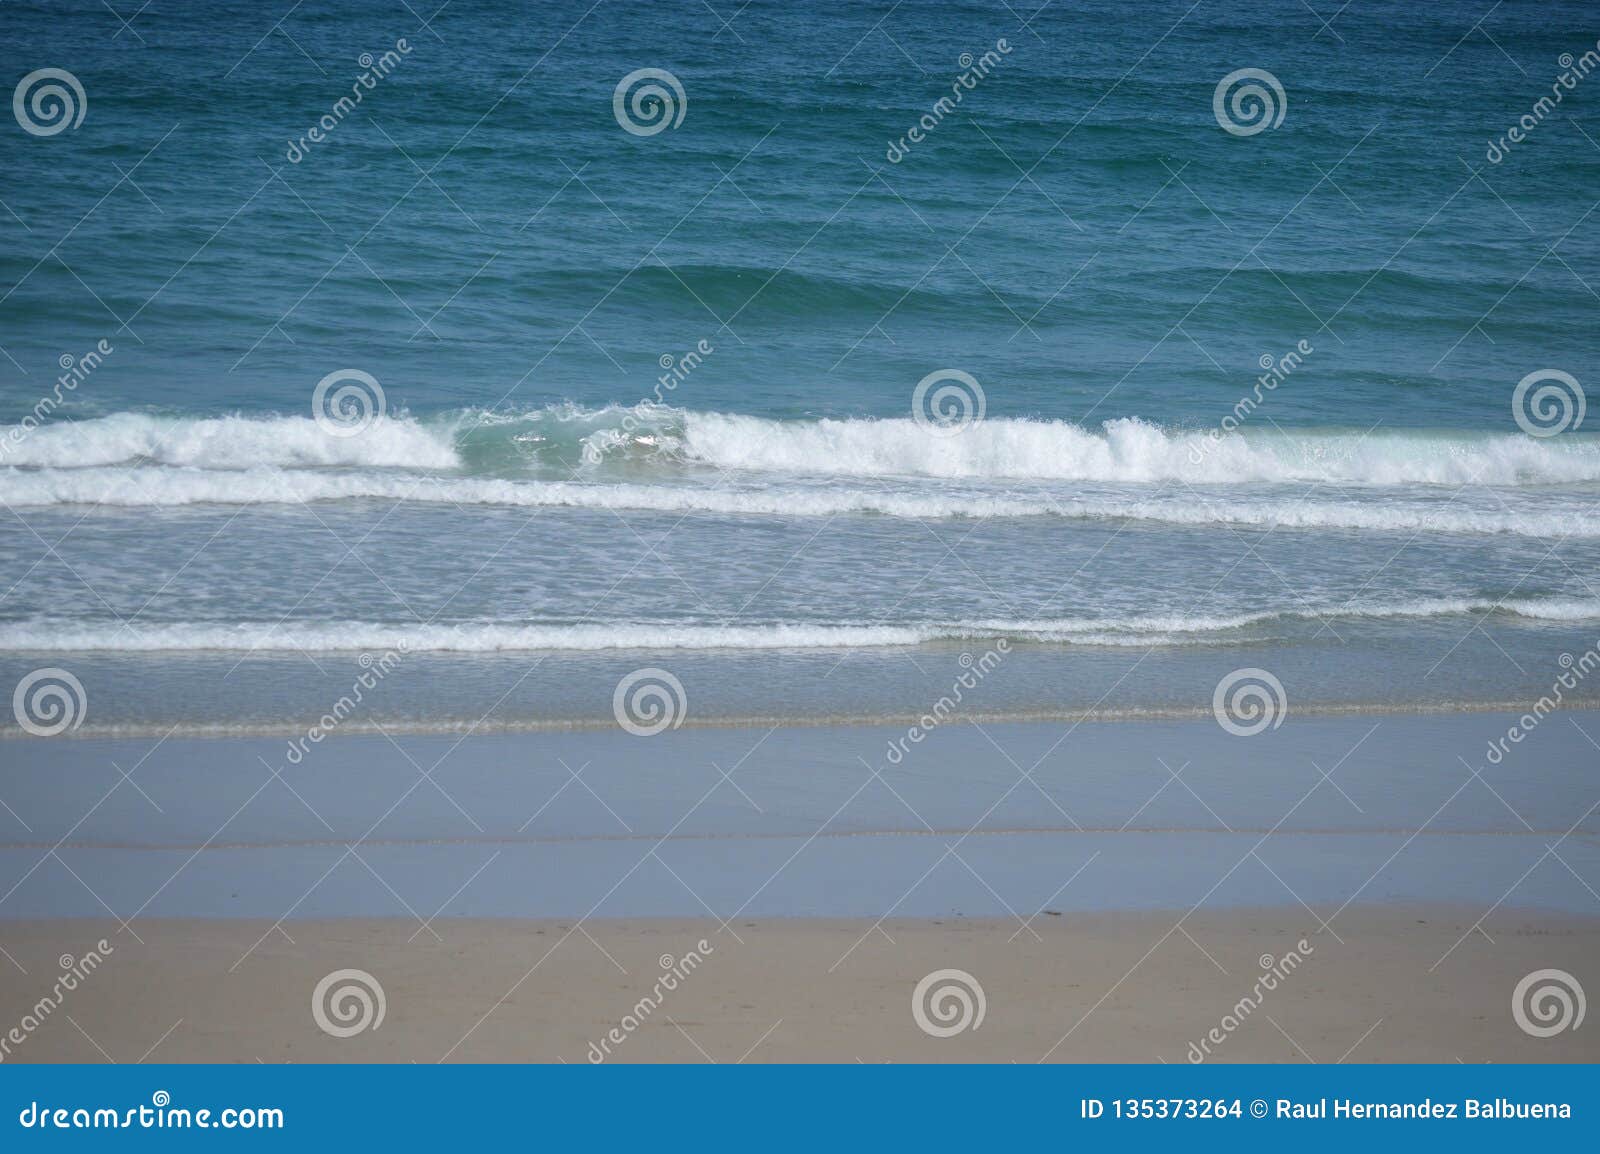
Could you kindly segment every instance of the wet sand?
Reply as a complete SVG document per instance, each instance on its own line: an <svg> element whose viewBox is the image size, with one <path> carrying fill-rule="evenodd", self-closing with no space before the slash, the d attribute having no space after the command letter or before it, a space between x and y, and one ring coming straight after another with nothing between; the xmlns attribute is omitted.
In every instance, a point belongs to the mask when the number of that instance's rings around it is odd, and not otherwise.
<svg viewBox="0 0 1600 1154"><path fill-rule="evenodd" d="M1600 1061L1600 1026L1587 1022L1540 1039L1518 1026L1512 995L1526 975L1553 969L1600 991L1600 790L1587 712L1553 716L1499 763L1482 754L1516 717L1486 714L1299 718L1244 739L1209 721L942 725L898 762L884 752L905 731L886 726L671 731L645 740L625 733L336 735L292 763L276 739L83 739L5 743L0 788L14 826L0 846L0 1056L4 1061L1041 1061ZM911 1007L918 982L945 969L968 974L930 978L922 1025Z"/></svg>
<svg viewBox="0 0 1600 1154"><path fill-rule="evenodd" d="M12 1062L504 1062L884 1062L1182 1062L1190 1061L1539 1062L1600 1060L1600 1030L1593 1021L1544 1039L1524 1033L1512 1015L1512 991L1531 971L1558 968L1600 987L1600 920L1501 907L1478 924L1482 909L1351 907L1345 910L1262 909L1124 914L1043 913L1028 919L846 920L643 921L399 920L152 920L134 925L142 944L111 921L1 922L0 1024L19 1023L53 987L62 953L79 960L103 936L112 951L7 1057ZM943 1038L923 1031L912 1008L922 978L948 968L966 972L982 990L983 1018L954 999L925 998L924 1019L935 1029L967 1025ZM336 1030L368 1024L346 1038L324 1032L311 1009L318 982L337 970L363 970L382 990L383 1016L334 996L336 987L368 981L358 975L334 980L324 999L324 1020ZM967 983L953 975L932 986Z"/></svg>

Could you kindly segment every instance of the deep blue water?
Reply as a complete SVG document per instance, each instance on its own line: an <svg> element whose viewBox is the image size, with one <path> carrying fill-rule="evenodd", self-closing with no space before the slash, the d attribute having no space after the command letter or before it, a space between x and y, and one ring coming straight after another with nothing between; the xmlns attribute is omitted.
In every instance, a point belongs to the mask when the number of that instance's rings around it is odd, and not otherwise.
<svg viewBox="0 0 1600 1154"><path fill-rule="evenodd" d="M253 4L151 5L127 31L99 3L6 4L7 87L34 67L69 67L88 94L82 126L47 139L0 132L5 348L0 415L19 418L58 358L110 337L118 353L74 414L152 407L179 412L301 412L317 379L350 364L375 374L393 403L419 413L466 406L632 403L649 392L657 359L710 339L718 353L679 400L687 407L784 416L903 415L911 387L929 370L958 365L983 381L992 414L1092 420L1123 416L1209 426L1256 375L1256 359L1309 339L1317 349L1301 383L1273 398L1273 418L1289 424L1446 426L1509 430L1508 390L1532 368L1594 369L1596 148L1584 139L1600 88L1583 85L1499 165L1486 164L1487 141L1500 136L1600 34L1590 5L1535 2L1488 4L1353 5L1326 32L1303 5L1051 3L1026 26L1002 3L746 3L725 30L702 3L451 3L428 29L393 1L299 5L289 16ZM1282 125L1249 138L1220 131L1210 101L1218 78L1247 65L1273 72L1288 94ZM616 81L640 66L671 70L688 97L681 126L646 138L620 132L610 101ZM980 54L1004 37L1014 50L898 165L884 153L951 86L961 53ZM363 73L357 59L404 38L413 51L298 165L284 153Z"/></svg>
<svg viewBox="0 0 1600 1154"><path fill-rule="evenodd" d="M1333 669L1348 631L1374 653L1405 649L1386 685L1364 674L1307 696L1497 700L1545 683L1558 653L1589 644L1600 609L1600 414L1541 438L1519 428L1513 391L1531 373L1559 370L1583 389L1600 371L1600 135L1596 13L1586 3L1260 4L986 3L452 3L435 15L397 2L149 5L127 21L88 1L0 7L9 87L36 69L66 69L82 88L83 120L48 136L0 123L0 650L8 672L99 650L233 653L217 661L136 656L94 698L116 720L182 715L203 683L248 650L491 649L880 647L1009 636L1053 653L1212 645L1224 671L1251 645L1328 646ZM345 369L379 382L384 418L355 437L334 436L312 419L317 383ZM641 68L671 73L682 120L646 136L625 131L612 106L619 80ZM971 375L985 420L953 435L912 421L917 384L942 369ZM1285 94L1259 133L1226 132L1212 105L1221 78L1245 68L1268 72ZM1451 676L1452 643L1491 627L1496 643ZM465 717L494 704L494 677L466 678ZM59 366L99 348L102 362L62 392ZM1526 115L1525 140L1492 148ZM967 72L959 105L935 108ZM1263 363L1292 366L1263 389ZM926 138L895 147L926 116Z"/></svg>

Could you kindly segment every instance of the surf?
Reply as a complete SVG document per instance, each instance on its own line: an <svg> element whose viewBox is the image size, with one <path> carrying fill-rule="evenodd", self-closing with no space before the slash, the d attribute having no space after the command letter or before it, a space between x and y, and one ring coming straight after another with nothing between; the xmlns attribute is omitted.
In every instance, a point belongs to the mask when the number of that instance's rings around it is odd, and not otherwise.
<svg viewBox="0 0 1600 1154"><path fill-rule="evenodd" d="M229 470L364 467L418 469L468 475L563 468L584 477L607 465L650 466L665 472L696 468L759 475L853 478L919 477L974 481L1177 482L1212 486L1312 482L1352 485L1561 485L1600 482L1600 438L1578 433L1552 438L1446 429L1360 430L1318 428L1231 432L1163 426L1135 417L1119 417L1090 427L1063 420L994 416L954 433L903 416L787 419L649 405L589 408L567 403L522 411L458 410L421 417L402 412L381 416L356 436L342 436L307 415L170 416L129 412L50 424L13 438L1 465L31 468L80 468L124 464Z"/></svg>

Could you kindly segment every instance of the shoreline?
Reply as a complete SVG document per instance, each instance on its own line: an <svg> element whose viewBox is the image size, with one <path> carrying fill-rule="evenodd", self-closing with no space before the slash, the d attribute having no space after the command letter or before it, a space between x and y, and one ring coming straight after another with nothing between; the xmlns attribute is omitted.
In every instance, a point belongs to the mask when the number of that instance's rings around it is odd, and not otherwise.
<svg viewBox="0 0 1600 1154"><path fill-rule="evenodd" d="M1599 952L1600 800L1590 731L1578 711L1535 728L1503 763L1483 765L1482 750L1506 731L1506 714L1300 716L1243 737L1209 717L1101 726L947 723L889 761L896 726L513 734L337 735L288 765L275 739L46 742L8 747L2 792L18 824L0 853L0 1061L585 1062L645 1062L1167 1062L1212 1061L1600 1062L1600 1033L1591 1026L1535 1038L1511 1011L1518 986L1554 971L1591 986ZM957 970L980 1021L944 1037L936 1010L960 1016L959 989L913 1013L916 989L945 990ZM92 951L105 958L86 979L55 989ZM376 1026L340 1035L362 1012L365 981ZM318 1016L319 991L346 991Z"/></svg>
<svg viewBox="0 0 1600 1154"><path fill-rule="evenodd" d="M1600 1061L1600 1031L1575 1029L1542 1039L1523 1032L1512 1013L1513 988L1531 972L1555 967L1580 974L1600 951L1600 919L1505 907L1494 910L1425 904L1330 910L1249 909L1038 915L1030 919L741 919L519 920L513 919L153 920L133 926L143 944L106 919L0 923L0 941L18 968L0 991L0 1025L20 1021L50 987L60 964L105 940L111 951L3 1058L7 1061L307 1062L510 1061L734 1062L1188 1062L1481 1061ZM912 1009L917 984L946 970L981 991L982 1019L945 1037L925 1032ZM350 970L336 981L382 991L383 1020L342 1038L323 1030L311 1009L319 983ZM334 1028L360 1024L358 999L343 1020L330 1005ZM944 1029L931 1002L923 1016Z"/></svg>
<svg viewBox="0 0 1600 1154"><path fill-rule="evenodd" d="M397 734L414 736L489 735L608 732L617 729L616 718L609 716L588 718L483 720L345 720L328 738ZM86 724L46 739L36 738L15 726L0 727L0 740L96 741L151 737L173 737L223 741L235 738L301 737L316 718L306 720L225 725L155 723L103 726ZM1205 721L1215 716L1209 706L1082 710L967 711L942 723L946 725L999 725L1067 722L1074 724L1135 724L1153 722ZM1535 707L1538 699L1515 701L1466 701L1402 703L1293 703L1294 714L1312 718L1391 717L1527 713ZM925 712L875 715L749 715L726 717L682 716L674 729L740 730L770 728L863 728L914 725L927 716ZM1600 711L1600 699L1558 702L1548 713L1587 713Z"/></svg>

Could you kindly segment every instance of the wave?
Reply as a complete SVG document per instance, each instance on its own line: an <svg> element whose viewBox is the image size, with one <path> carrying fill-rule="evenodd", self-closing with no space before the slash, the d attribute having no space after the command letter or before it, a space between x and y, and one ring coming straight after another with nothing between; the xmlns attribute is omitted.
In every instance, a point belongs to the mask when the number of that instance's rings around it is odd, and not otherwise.
<svg viewBox="0 0 1600 1154"><path fill-rule="evenodd" d="M785 420L648 405L589 409L567 404L524 412L457 411L423 419L403 414L385 416L357 436L335 436L308 416L172 417L125 413L28 429L0 429L0 464L38 468L82 468L133 463L218 470L341 468L409 468L465 475L546 468L598 470L614 466L847 478L921 477L968 481L1177 482L1211 486L1322 481L1348 485L1557 485L1600 481L1600 438L1571 433L1553 438L1438 430L1254 430L1245 434L1163 428L1136 418L1118 418L1092 429L1065 421L995 417L945 436L908 418Z"/></svg>
<svg viewBox="0 0 1600 1154"><path fill-rule="evenodd" d="M323 471L259 468L232 471L135 467L99 467L76 469L0 469L0 503L13 508L70 505L124 508L305 503L365 499L419 503L807 517L863 513L915 519L1056 517L1086 520L1128 520L1175 524L1473 534L1508 534L1544 538L1600 536L1600 518L1588 508L1519 508L1503 502L1490 509L1457 502L1392 499L1383 502L1255 498L1187 489L1141 496L1065 497L974 488L803 483L715 486L681 479L676 485L623 482L553 482L373 471Z"/></svg>
<svg viewBox="0 0 1600 1154"><path fill-rule="evenodd" d="M911 419L782 421L747 416L688 413L682 424L685 456L720 468L865 477L917 476L976 479L1142 482L1181 481L1197 484L1324 481L1368 485L1553 484L1600 480L1600 442L1592 439L1541 440L1524 436L1434 432L1363 433L1334 430L1240 434L1166 430L1136 418L1109 419L1098 432L1064 421L985 419L954 435L940 435Z"/></svg>
<svg viewBox="0 0 1600 1154"><path fill-rule="evenodd" d="M147 461L159 465L227 470L267 466L299 468L368 466L452 469L460 464L449 427L430 428L409 417L380 417L357 436L337 436L309 417L167 417L136 413L120 413L98 418L50 423L34 429L0 429L0 463L15 466L81 468Z"/></svg>
<svg viewBox="0 0 1600 1154"><path fill-rule="evenodd" d="M279 623L262 622L89 625L58 619L0 623L0 651L29 652L368 651L443 652L654 650L748 650L907 647L937 642L991 642L999 640L1102 646L1135 646L1228 643L1228 634L1275 621L1342 619L1431 618L1495 613L1537 620L1570 622L1600 619L1600 601L1569 598L1504 600L1449 598L1339 604L1291 611L1219 616L1156 614L1120 618L983 620L935 623L831 623L781 622L744 625L654 622L578 623L467 622L438 624L388 624L375 622Z"/></svg>

